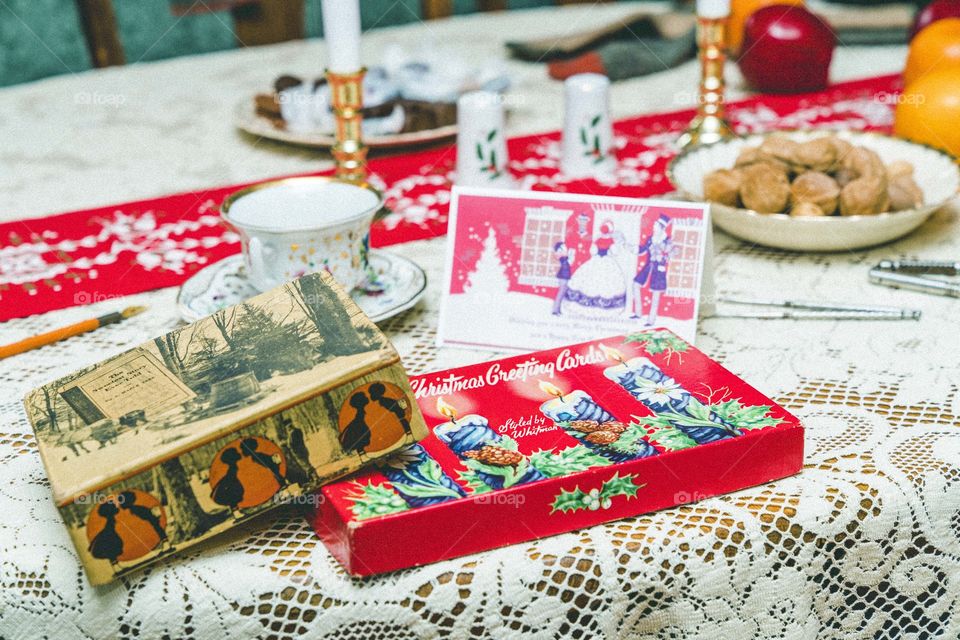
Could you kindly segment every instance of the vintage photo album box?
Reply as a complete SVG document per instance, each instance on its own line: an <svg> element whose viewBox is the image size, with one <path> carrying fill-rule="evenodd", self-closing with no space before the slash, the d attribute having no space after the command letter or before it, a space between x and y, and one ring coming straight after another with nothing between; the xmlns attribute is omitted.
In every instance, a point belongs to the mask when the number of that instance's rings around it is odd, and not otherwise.
<svg viewBox="0 0 960 640"><path fill-rule="evenodd" d="M432 433L427 438L355 475L322 487L311 518L313 527L329 549L352 575L368 575L414 566L582 528L757 485L800 472L803 454L803 427L794 416L674 334L661 328L413 377L410 384Z"/></svg>
<svg viewBox="0 0 960 640"><path fill-rule="evenodd" d="M318 486L421 439L427 432L396 350L328 274L312 274L298 279L32 391L24 400L58 506L91 582L96 585L212 536L269 509L315 490Z"/></svg>

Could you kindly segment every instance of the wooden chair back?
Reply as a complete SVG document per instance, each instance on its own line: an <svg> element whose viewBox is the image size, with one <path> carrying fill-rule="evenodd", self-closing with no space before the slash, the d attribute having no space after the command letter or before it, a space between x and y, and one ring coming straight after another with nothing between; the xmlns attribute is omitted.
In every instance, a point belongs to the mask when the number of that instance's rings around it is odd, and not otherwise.
<svg viewBox="0 0 960 640"><path fill-rule="evenodd" d="M237 4L231 8L236 39L239 46L252 46L276 43L303 38L305 33L305 3L291 0L257 0ZM75 0L93 65L98 68L125 64L125 55L118 28L112 0Z"/></svg>

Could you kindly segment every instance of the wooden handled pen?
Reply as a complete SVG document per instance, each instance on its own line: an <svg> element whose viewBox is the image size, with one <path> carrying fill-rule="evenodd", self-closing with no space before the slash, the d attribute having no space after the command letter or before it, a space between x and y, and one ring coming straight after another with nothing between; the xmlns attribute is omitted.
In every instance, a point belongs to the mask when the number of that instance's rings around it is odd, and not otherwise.
<svg viewBox="0 0 960 640"><path fill-rule="evenodd" d="M28 338L8 345L0 346L0 359L4 358L57 342L84 333L95 330L103 326L116 323L145 311L147 307L139 306L130 306L118 312L110 313L100 317L87 320Z"/></svg>

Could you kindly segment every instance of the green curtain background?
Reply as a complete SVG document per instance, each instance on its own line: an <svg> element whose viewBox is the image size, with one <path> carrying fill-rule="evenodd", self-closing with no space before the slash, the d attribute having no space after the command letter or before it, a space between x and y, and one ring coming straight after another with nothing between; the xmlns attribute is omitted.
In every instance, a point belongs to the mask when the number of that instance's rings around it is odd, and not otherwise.
<svg viewBox="0 0 960 640"><path fill-rule="evenodd" d="M92 65L80 24L74 0L0 0L0 86L16 84L59 74L74 73L90 69ZM172 14L168 0L112 0L128 64L233 48L237 45L231 32L232 20L229 12L188 14L179 19ZM363 29L379 28L416 21L421 17L419 0L361 0ZM306 4L305 28L307 37L322 37L320 0L304 0ZM553 4L553 0L510 0L509 9L528 8ZM477 10L475 0L454 0L455 13L469 13Z"/></svg>

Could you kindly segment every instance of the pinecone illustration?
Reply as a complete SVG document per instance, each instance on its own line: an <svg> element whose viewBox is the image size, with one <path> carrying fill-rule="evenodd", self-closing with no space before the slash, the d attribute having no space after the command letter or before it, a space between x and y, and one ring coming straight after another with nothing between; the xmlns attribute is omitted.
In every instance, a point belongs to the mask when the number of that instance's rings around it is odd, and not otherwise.
<svg viewBox="0 0 960 640"><path fill-rule="evenodd" d="M600 424L596 421L588 420L576 420L569 422L569 426L575 430L584 433L593 433L601 428Z"/></svg>
<svg viewBox="0 0 960 640"><path fill-rule="evenodd" d="M585 438L588 442L599 445L607 445L611 444L619 439L619 434L612 431L603 430L599 430L589 434Z"/></svg>
<svg viewBox="0 0 960 640"><path fill-rule="evenodd" d="M468 458L473 459L492 466L509 466L519 464L525 457L518 452L492 445L486 445L481 448L482 449L467 451L462 454Z"/></svg>
<svg viewBox="0 0 960 640"><path fill-rule="evenodd" d="M627 427L626 425L619 421L613 421L602 424L599 428L604 431L608 431L620 435L626 431Z"/></svg>

